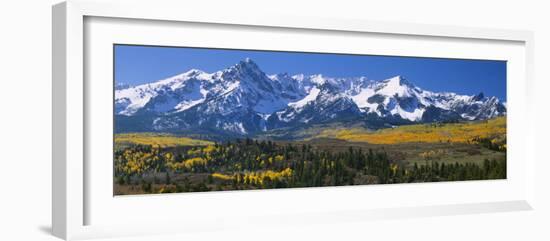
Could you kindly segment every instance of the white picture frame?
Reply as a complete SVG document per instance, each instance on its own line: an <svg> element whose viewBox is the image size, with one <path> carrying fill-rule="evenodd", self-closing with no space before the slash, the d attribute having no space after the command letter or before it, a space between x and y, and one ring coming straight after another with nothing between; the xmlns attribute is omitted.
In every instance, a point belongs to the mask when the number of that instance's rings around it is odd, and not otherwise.
<svg viewBox="0 0 550 241"><path fill-rule="evenodd" d="M303 222L311 223L460 214L533 209L534 199L534 177L536 161L534 154L534 127L529 121L533 76L533 34L528 31L488 29L463 27L382 22L342 19L309 18L259 13L251 13L247 15L231 14L213 14L205 15L196 11L180 12L189 4L176 1L159 3L149 2L115 1L103 2L80 0L71 0L53 6L53 166L52 223L54 235L64 239L79 239L131 235L188 232L235 227L238 222L253 218L258 225L264 224L291 225ZM84 160L90 154L87 124L94 107L88 98L95 98L87 92L101 87L86 83L86 68L96 68L87 63L86 34L103 32L86 29L86 19L108 18L140 23L154 22L149 28L169 23L223 25L224 29L252 27L257 30L274 29L281 32L295 30L307 32L343 34L347 33L388 35L397 38L408 38L415 37L453 42L458 45L462 42L474 41L483 43L488 46L498 43L514 46L514 54L502 55L504 59L517 63L508 87L508 94L515 97L509 100L511 112L508 118L515 118L509 133L511 155L519 173L512 173L514 178L505 182L469 182L458 184L418 184L421 186L380 185L359 189L355 186L323 189L274 190L264 191L232 192L221 194L197 194L155 195L141 198L137 201L127 198L117 198L116 203L96 205L90 209L90 202L98 203L90 183L88 171L96 165ZM154 207L164 203L171 207L184 203L208 203L210 199L225 200L236 205L246 198L259 201L278 198L277 196L296 197L302 200L335 196L360 198L368 193L381 193L388 196L386 189L390 189L398 195L423 190L429 196L439 192L465 188L482 192L491 188L502 188L502 193L492 198L470 196L463 199L454 199L450 194L448 199L437 202L424 202L420 201L380 203L364 209L354 204L346 209L331 207L326 211L315 205L298 204L299 210L283 211L276 208L264 210L249 204L250 209L266 211L256 216L246 212L227 212L222 215L233 215L234 223L230 223L220 215L214 217L215 221L187 221L185 227L169 225L173 221L186 223L177 212L156 215L152 212L146 212L137 216L122 218L123 214L132 215L119 205L135 207ZM146 218L153 220L159 225L143 225L138 228L129 224L134 219L139 221ZM90 224L90 216L107 217L105 213L112 214L113 223L107 223L104 218ZM130 38L141 43L150 43L155 40L140 39L137 35ZM190 218L199 218L199 213L188 212ZM494 48L495 56L500 56ZM90 38L99 41L103 38Z"/></svg>

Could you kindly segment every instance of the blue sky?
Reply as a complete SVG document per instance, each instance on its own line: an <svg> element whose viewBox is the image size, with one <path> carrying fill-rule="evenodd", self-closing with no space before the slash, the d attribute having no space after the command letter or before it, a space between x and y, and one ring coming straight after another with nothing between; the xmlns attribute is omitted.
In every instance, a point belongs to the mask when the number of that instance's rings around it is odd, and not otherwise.
<svg viewBox="0 0 550 241"><path fill-rule="evenodd" d="M136 85L151 82L176 75L193 68L209 72L218 71L233 65L247 57L252 59L267 74L283 73L296 74L321 74L332 77L349 77L364 76L370 79L381 80L400 75L421 88L433 91L447 91L470 95L482 92L487 96L495 96L506 102L506 61L423 58L383 56L331 54L238 50L208 49L196 48L115 45L115 82Z"/></svg>

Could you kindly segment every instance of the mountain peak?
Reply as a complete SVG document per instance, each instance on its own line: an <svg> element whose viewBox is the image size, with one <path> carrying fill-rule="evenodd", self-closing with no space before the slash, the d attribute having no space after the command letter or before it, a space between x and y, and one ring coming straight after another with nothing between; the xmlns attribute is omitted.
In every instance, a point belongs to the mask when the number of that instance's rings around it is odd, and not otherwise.
<svg viewBox="0 0 550 241"><path fill-rule="evenodd" d="M239 63L235 66L240 67L244 67L255 68L259 68L257 64L250 58L249 59L248 57L243 60L239 61Z"/></svg>
<svg viewBox="0 0 550 241"><path fill-rule="evenodd" d="M407 81L402 76L398 75L398 76L393 77L380 82L381 83L377 89L377 93L386 95L387 96L392 96L396 95L401 97L410 95L410 88L414 86Z"/></svg>
<svg viewBox="0 0 550 241"><path fill-rule="evenodd" d="M284 80L288 81L289 80L294 81L294 80L291 75L286 72L282 73L280 73L267 76L272 80L282 81L286 81Z"/></svg>
<svg viewBox="0 0 550 241"><path fill-rule="evenodd" d="M473 96L472 100L476 101L480 101L483 100L484 96L483 92L480 92L480 93L474 96Z"/></svg>
<svg viewBox="0 0 550 241"><path fill-rule="evenodd" d="M324 85L326 83L326 79L324 78L322 74L314 74L316 75L311 75L310 78L311 82L315 83L319 85Z"/></svg>
<svg viewBox="0 0 550 241"><path fill-rule="evenodd" d="M259 79L268 78L265 74L259 67L256 63L249 58L240 61L236 64L222 71L222 78L226 80L240 80L251 79L255 80Z"/></svg>
<svg viewBox="0 0 550 241"><path fill-rule="evenodd" d="M199 69L191 69L189 70L183 74L189 76L201 74L205 73L205 72Z"/></svg>
<svg viewBox="0 0 550 241"><path fill-rule="evenodd" d="M410 84L403 76L399 75L398 75L391 78L387 79L381 82L387 83L389 85L393 85L397 86L404 85L410 85Z"/></svg>
<svg viewBox="0 0 550 241"><path fill-rule="evenodd" d="M260 68L259 67L252 59L248 58L245 59L238 62L238 63L227 69L223 72L227 72L238 75L248 75L259 76L264 75Z"/></svg>

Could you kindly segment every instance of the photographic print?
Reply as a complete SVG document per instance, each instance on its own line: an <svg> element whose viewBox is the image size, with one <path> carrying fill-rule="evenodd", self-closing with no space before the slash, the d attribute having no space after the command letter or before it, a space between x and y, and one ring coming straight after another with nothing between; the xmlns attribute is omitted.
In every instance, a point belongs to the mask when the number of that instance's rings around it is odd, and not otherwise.
<svg viewBox="0 0 550 241"><path fill-rule="evenodd" d="M115 44L113 48L114 68L114 120L113 177L114 195L292 188L506 179L506 61L321 53L131 45Z"/></svg>

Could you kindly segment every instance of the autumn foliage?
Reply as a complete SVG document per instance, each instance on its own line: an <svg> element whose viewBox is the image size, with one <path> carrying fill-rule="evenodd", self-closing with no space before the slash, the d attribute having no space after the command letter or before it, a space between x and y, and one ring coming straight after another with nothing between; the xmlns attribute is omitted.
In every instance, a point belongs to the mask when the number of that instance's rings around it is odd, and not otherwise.
<svg viewBox="0 0 550 241"><path fill-rule="evenodd" d="M448 124L442 123L437 123L410 125L401 126L394 128L389 128L373 131L358 128L341 130L328 130L321 134L325 136L333 136L339 139L355 142L366 142L374 144L388 144L411 143L438 143L442 142L455 143L468 143L475 142L479 140L487 139L498 145L504 145L501 147L505 148L506 130L506 117L500 117L493 119L484 121L457 123Z"/></svg>
<svg viewBox="0 0 550 241"><path fill-rule="evenodd" d="M126 140L115 149L115 194L189 192L300 187L311 187L374 184L495 179L506 178L506 160L485 160L482 164L447 162L448 153L446 149L432 149L419 153L417 157L425 161L412 164L401 159L391 158L383 148L376 150L350 147L344 151L330 151L307 144L281 143L248 139L238 139L218 143L193 140L186 140L184 145L173 145L174 136L159 137L154 135L151 140L141 140L141 135L128 144L129 135L117 140ZM505 145L498 141L497 136L486 135L481 138L476 135L473 139L464 142L473 147L505 152ZM380 133L391 133L397 130L387 130ZM451 129L444 126L430 128ZM187 145L190 143L199 143L202 145Z"/></svg>

